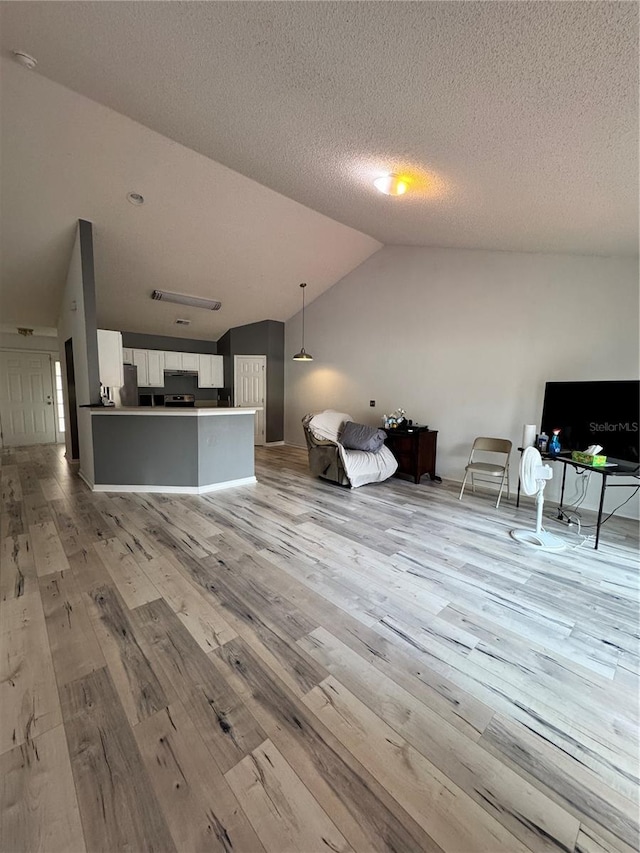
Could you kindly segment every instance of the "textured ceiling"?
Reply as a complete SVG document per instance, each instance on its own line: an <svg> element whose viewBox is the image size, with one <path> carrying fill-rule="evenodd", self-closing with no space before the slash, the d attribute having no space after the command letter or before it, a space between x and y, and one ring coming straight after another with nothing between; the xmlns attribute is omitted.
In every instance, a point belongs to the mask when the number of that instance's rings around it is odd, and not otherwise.
<svg viewBox="0 0 640 853"><path fill-rule="evenodd" d="M283 194L386 243L588 253L633 253L637 252L638 138L638 3L625 2L516 2L4 2L2 46L27 50L39 59L38 71ZM417 174L415 193L398 200L378 196L370 185L373 177L391 168Z"/></svg>

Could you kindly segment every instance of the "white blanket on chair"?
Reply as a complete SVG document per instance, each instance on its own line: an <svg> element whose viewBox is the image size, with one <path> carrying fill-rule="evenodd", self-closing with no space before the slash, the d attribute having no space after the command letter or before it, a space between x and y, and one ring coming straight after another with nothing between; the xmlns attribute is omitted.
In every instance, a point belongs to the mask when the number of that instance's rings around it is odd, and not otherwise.
<svg viewBox="0 0 640 853"><path fill-rule="evenodd" d="M313 416L308 424L308 428L317 440L327 440L337 443L345 423L354 419L348 414L339 412L332 410L326 410Z"/></svg>
<svg viewBox="0 0 640 853"><path fill-rule="evenodd" d="M358 450L350 450L338 445L343 465L353 489L365 484L384 481L390 477L397 470L398 464L392 453L385 445L376 453Z"/></svg>

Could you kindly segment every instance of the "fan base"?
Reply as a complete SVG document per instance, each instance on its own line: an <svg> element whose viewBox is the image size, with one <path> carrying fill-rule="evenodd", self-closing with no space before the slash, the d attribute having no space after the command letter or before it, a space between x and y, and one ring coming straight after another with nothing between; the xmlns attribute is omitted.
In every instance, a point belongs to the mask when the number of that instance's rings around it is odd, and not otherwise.
<svg viewBox="0 0 640 853"><path fill-rule="evenodd" d="M544 531L537 532L537 531L521 529L510 530L511 537L522 544L526 544L537 548L541 550L556 552L564 550L566 546L564 542L553 535Z"/></svg>

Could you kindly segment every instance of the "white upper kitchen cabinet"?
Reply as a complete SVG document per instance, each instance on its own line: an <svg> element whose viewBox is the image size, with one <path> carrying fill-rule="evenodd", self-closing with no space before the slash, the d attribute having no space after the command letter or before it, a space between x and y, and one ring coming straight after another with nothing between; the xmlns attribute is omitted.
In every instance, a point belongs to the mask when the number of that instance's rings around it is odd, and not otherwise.
<svg viewBox="0 0 640 853"><path fill-rule="evenodd" d="M176 352L164 351L164 370L171 370L188 371L197 372L199 369L199 354L186 352Z"/></svg>
<svg viewBox="0 0 640 853"><path fill-rule="evenodd" d="M121 387L124 383L122 352L122 336L120 332L100 329L97 332L98 348L99 378L102 385L106 387Z"/></svg>
<svg viewBox="0 0 640 853"><path fill-rule="evenodd" d="M164 387L164 352L156 350L148 350L148 374L149 386L154 387Z"/></svg>
<svg viewBox="0 0 640 853"><path fill-rule="evenodd" d="M164 370L182 370L182 352L176 352L164 351L163 355L164 357Z"/></svg>
<svg viewBox="0 0 640 853"><path fill-rule="evenodd" d="M133 348L123 348L122 353L122 359L124 364L129 364L129 365L133 364Z"/></svg>
<svg viewBox="0 0 640 853"><path fill-rule="evenodd" d="M223 356L204 354L198 355L198 387L203 388L220 388L224 386L223 375Z"/></svg>
<svg viewBox="0 0 640 853"><path fill-rule="evenodd" d="M137 368L137 373L138 387L146 387L163 388L165 383L164 376L164 353L161 351L153 350L131 349L131 361Z"/></svg>
<svg viewBox="0 0 640 853"><path fill-rule="evenodd" d="M149 376L149 350L134 349L132 351L132 359L133 363L137 368L137 373L138 387L150 387Z"/></svg>
<svg viewBox="0 0 640 853"><path fill-rule="evenodd" d="M182 352L182 370L198 371L199 367L199 355L195 353Z"/></svg>
<svg viewBox="0 0 640 853"><path fill-rule="evenodd" d="M220 388L224 386L223 365L223 357L216 355L156 350L131 349L122 351L124 359L136 365L138 369L138 387L148 387L163 388L165 384L164 371L189 371L198 375L198 387L205 388Z"/></svg>

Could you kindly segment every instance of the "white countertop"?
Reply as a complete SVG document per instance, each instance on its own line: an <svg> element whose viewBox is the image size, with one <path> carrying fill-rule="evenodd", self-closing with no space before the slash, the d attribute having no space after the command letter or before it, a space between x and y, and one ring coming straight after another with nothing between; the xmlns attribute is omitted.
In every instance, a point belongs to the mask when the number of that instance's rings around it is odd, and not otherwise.
<svg viewBox="0 0 640 853"><path fill-rule="evenodd" d="M156 407L105 407L98 406L90 408L91 415L128 416L144 416L195 417L218 416L241 415L254 414L264 407L247 408L243 407L224 408Z"/></svg>

